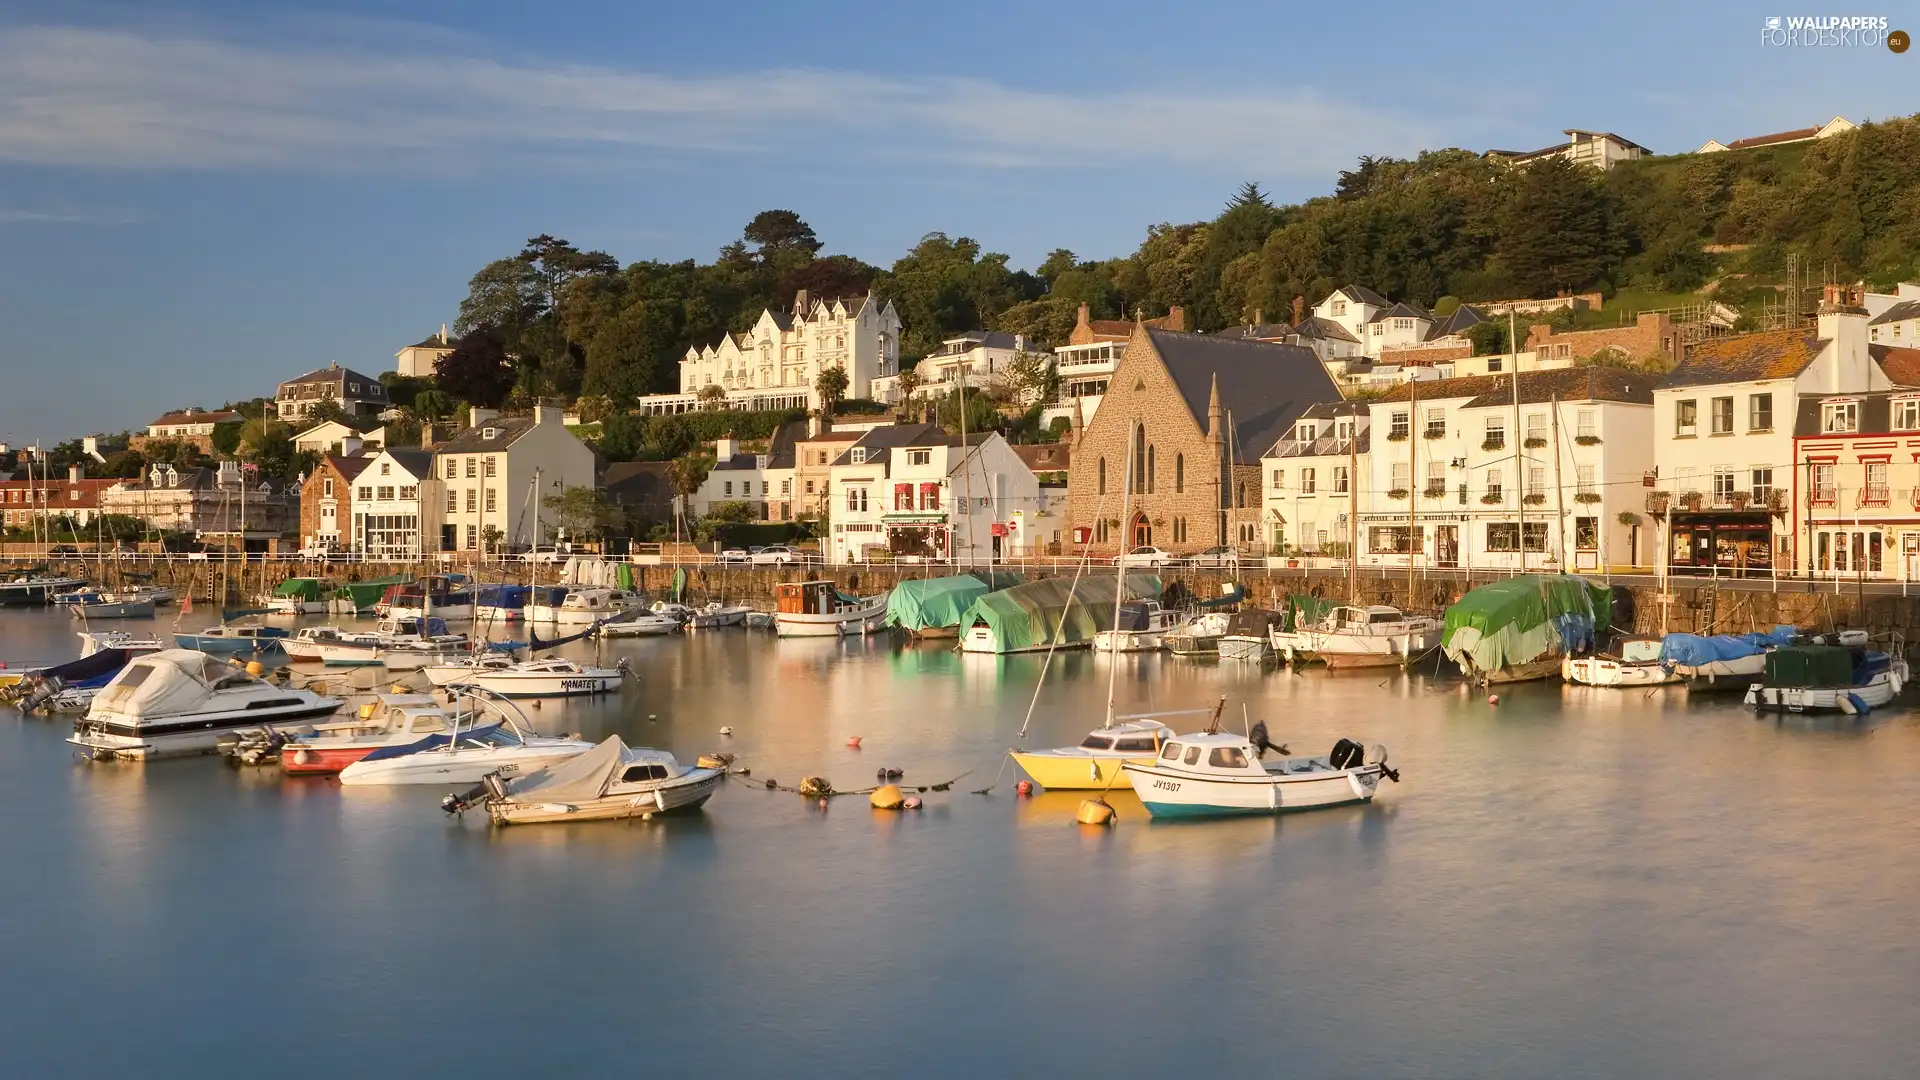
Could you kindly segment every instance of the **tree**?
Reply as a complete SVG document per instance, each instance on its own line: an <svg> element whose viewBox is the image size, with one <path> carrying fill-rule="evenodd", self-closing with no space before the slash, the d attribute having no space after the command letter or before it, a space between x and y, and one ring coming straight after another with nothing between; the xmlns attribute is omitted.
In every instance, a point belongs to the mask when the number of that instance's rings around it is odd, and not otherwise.
<svg viewBox="0 0 1920 1080"><path fill-rule="evenodd" d="M490 262L470 279L468 295L461 301L455 329L464 339L476 333L489 332L506 348L517 348L523 335L547 309L547 294L542 278L535 267L517 257Z"/></svg>
<svg viewBox="0 0 1920 1080"><path fill-rule="evenodd" d="M328 422L344 422L348 420L348 415L339 401L332 398L323 398L307 407L301 423L305 428Z"/></svg>
<svg viewBox="0 0 1920 1080"><path fill-rule="evenodd" d="M710 408L719 408L726 400L726 391L717 384L708 384L700 389L697 396L703 407Z"/></svg>
<svg viewBox="0 0 1920 1080"><path fill-rule="evenodd" d="M98 467L96 474L103 478L137 478L142 475L148 463L147 458L138 451L127 449L108 455L105 462ZM234 426L237 434L237 425Z"/></svg>
<svg viewBox="0 0 1920 1080"><path fill-rule="evenodd" d="M387 391L388 398L392 405L403 408L412 408L417 396L421 391L431 389L434 384L431 377L413 377L401 375L397 372L384 372L378 378Z"/></svg>
<svg viewBox="0 0 1920 1080"><path fill-rule="evenodd" d="M720 529L726 525L748 523L756 520L755 507L750 503L737 501L715 503L695 526L695 539L705 542L713 540Z"/></svg>
<svg viewBox="0 0 1920 1080"><path fill-rule="evenodd" d="M923 380L915 367L907 367L900 371L896 380L896 385L903 403L911 399L913 395L923 384Z"/></svg>
<svg viewBox="0 0 1920 1080"><path fill-rule="evenodd" d="M601 433L597 444L601 454L606 460L615 462L639 460L647 428L645 419L626 412L616 412L601 420Z"/></svg>
<svg viewBox="0 0 1920 1080"><path fill-rule="evenodd" d="M664 305L639 302L626 307L602 326L587 346L585 370L581 387L582 393L602 396L623 405L655 390L663 357L675 350L679 338L671 319L663 310Z"/></svg>
<svg viewBox="0 0 1920 1080"><path fill-rule="evenodd" d="M414 397L411 407L415 415L428 422L434 422L451 416L457 407L456 399L444 391L437 389L426 389L418 392Z"/></svg>
<svg viewBox="0 0 1920 1080"><path fill-rule="evenodd" d="M1005 427L1005 422L990 396L977 388L968 387L965 391L965 432L971 434ZM935 421L949 433L959 435L962 430L959 394L947 393L939 398Z"/></svg>
<svg viewBox="0 0 1920 1080"><path fill-rule="evenodd" d="M862 295L868 291L881 272L879 268L844 254L813 259L783 275L776 288L774 303L788 302L803 288L813 297L832 298Z"/></svg>
<svg viewBox="0 0 1920 1080"><path fill-rule="evenodd" d="M1024 405L1030 405L1045 397L1054 380L1054 366L1046 353L1019 351L1005 370L1006 383L1015 400Z"/></svg>
<svg viewBox="0 0 1920 1080"><path fill-rule="evenodd" d="M551 509L557 522L569 537L580 536L600 537L623 521L623 513L601 489L588 485L567 487L561 495L547 504Z"/></svg>
<svg viewBox="0 0 1920 1080"><path fill-rule="evenodd" d="M830 414L832 410L844 397L849 386L849 379L843 367L836 365L823 369L815 381L814 388L821 401L823 414Z"/></svg>
<svg viewBox="0 0 1920 1080"><path fill-rule="evenodd" d="M231 455L238 451L242 427L241 423L215 424L209 439L210 443L215 451L222 454Z"/></svg>
<svg viewBox="0 0 1920 1080"><path fill-rule="evenodd" d="M1501 217L1499 255L1507 274L1526 296L1561 294L1593 283L1620 254L1620 244L1612 229L1610 207L1595 170L1553 156L1522 168Z"/></svg>
<svg viewBox="0 0 1920 1080"><path fill-rule="evenodd" d="M498 408L514 388L516 377L500 337L494 331L480 331L461 337L451 352L437 359L435 366L435 380L438 390L454 398L487 408Z"/></svg>
<svg viewBox="0 0 1920 1080"><path fill-rule="evenodd" d="M822 246L811 226L791 210L765 210L756 215L743 231L743 240L757 247L757 256L762 263L770 263L781 252L801 252L810 260Z"/></svg>
<svg viewBox="0 0 1920 1080"><path fill-rule="evenodd" d="M1079 264L1073 251L1063 248L1058 248L1049 253L1037 270L1038 275L1052 287L1060 276L1077 268Z"/></svg>

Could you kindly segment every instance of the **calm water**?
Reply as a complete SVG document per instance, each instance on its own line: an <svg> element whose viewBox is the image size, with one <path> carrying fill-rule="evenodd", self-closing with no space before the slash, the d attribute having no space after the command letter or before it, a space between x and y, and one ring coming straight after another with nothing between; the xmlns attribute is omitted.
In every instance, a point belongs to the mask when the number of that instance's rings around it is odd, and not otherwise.
<svg viewBox="0 0 1920 1080"><path fill-rule="evenodd" d="M923 813L885 816L847 799L822 812L794 796L731 785L694 819L495 830L439 812L440 789L348 789L200 760L100 767L73 758L60 723L0 717L0 950L6 974L0 1049L15 1076L356 1075L630 1076L1099 1075L1864 1077L1910 1075L1919 974L1920 726L1899 709L1863 721L1759 720L1736 704L1539 686L1511 690L1497 710L1451 683L1373 675L1263 674L1160 658L1122 659L1121 711L1242 702L1294 748L1323 752L1340 735L1386 744L1405 777L1374 805L1275 819L1152 826L1129 795L1112 832L1074 826L1075 794L1017 800L999 764L1025 713L1040 660L996 661L872 642L803 642L732 632L619 644L643 679L616 700L547 705L534 715L543 730L622 735L688 757L724 746L762 777L863 786L885 764L924 784L971 771L959 789L999 780L992 795L932 794ZM1040 698L1030 746L1077 741L1105 709L1107 659L1062 653ZM0 659L66 658L76 651L65 615L0 612Z"/></svg>

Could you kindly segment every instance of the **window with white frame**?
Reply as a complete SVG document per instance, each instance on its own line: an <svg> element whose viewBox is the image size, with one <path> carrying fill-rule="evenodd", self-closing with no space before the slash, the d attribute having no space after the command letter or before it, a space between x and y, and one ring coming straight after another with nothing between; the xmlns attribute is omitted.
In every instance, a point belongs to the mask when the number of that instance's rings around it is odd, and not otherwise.
<svg viewBox="0 0 1920 1080"><path fill-rule="evenodd" d="M1343 465L1332 466L1332 492L1344 494L1349 492L1349 480L1348 467Z"/></svg>
<svg viewBox="0 0 1920 1080"><path fill-rule="evenodd" d="M1503 475L1502 470L1496 468L1487 470L1485 475L1486 495L1489 501L1496 502L1500 501L1504 498Z"/></svg>
<svg viewBox="0 0 1920 1080"><path fill-rule="evenodd" d="M1767 393L1749 395L1749 432L1770 431L1773 427L1772 404L1772 395Z"/></svg>
<svg viewBox="0 0 1920 1080"><path fill-rule="evenodd" d="M906 452L907 465L929 465L931 460L931 451L927 449L911 449Z"/></svg>
<svg viewBox="0 0 1920 1080"><path fill-rule="evenodd" d="M1836 402L1824 402L1821 407L1821 429L1823 433L1850 433L1858 431L1858 401L1838 401Z"/></svg>
<svg viewBox="0 0 1920 1080"><path fill-rule="evenodd" d="M1410 462L1397 461L1390 464L1390 491L1406 491L1410 484Z"/></svg>
<svg viewBox="0 0 1920 1080"><path fill-rule="evenodd" d="M846 488L846 511L858 513L865 512L867 508L867 490L863 487L851 487Z"/></svg>
<svg viewBox="0 0 1920 1080"><path fill-rule="evenodd" d="M1593 438L1597 436L1596 418L1596 411L1592 409L1579 409L1576 416L1576 438L1587 439Z"/></svg>
<svg viewBox="0 0 1920 1080"><path fill-rule="evenodd" d="M1696 436L1698 431L1697 416L1697 400L1688 399L1676 402L1675 427L1675 436L1688 437Z"/></svg>
<svg viewBox="0 0 1920 1080"><path fill-rule="evenodd" d="M1425 489L1431 493L1443 491L1446 483L1446 465L1444 461L1430 459L1426 464L1426 476Z"/></svg>
<svg viewBox="0 0 1920 1080"><path fill-rule="evenodd" d="M1773 469L1769 466L1755 466L1750 469L1750 497L1754 503L1764 505L1771 499L1773 487Z"/></svg>
<svg viewBox="0 0 1920 1080"><path fill-rule="evenodd" d="M1505 418L1496 415L1487 417L1484 422L1485 438L1483 449L1496 450L1505 446Z"/></svg>
<svg viewBox="0 0 1920 1080"><path fill-rule="evenodd" d="M1710 404L1710 422L1712 434L1731 434L1734 429L1734 400L1731 396L1712 398Z"/></svg>
<svg viewBox="0 0 1920 1080"><path fill-rule="evenodd" d="M1530 466L1527 470L1526 480L1527 486L1526 493L1529 497L1544 496L1546 469L1542 466Z"/></svg>
<svg viewBox="0 0 1920 1080"><path fill-rule="evenodd" d="M1920 398L1896 399L1892 405L1892 427L1896 430L1907 431L1920 430Z"/></svg>
<svg viewBox="0 0 1920 1080"><path fill-rule="evenodd" d="M1271 484L1274 490L1283 490L1285 485L1285 470L1280 468L1276 468L1272 470Z"/></svg>
<svg viewBox="0 0 1920 1080"><path fill-rule="evenodd" d="M1816 504L1830 505L1835 502L1837 495L1835 480L1835 465L1831 463L1815 463L1812 467L1813 499Z"/></svg>
<svg viewBox="0 0 1920 1080"><path fill-rule="evenodd" d="M1310 467L1303 467L1300 471L1299 489L1301 494L1314 494L1316 482L1315 469Z"/></svg>
<svg viewBox="0 0 1920 1080"><path fill-rule="evenodd" d="M1410 413L1406 411L1393 411L1390 416L1390 439L1404 439L1410 434Z"/></svg>
<svg viewBox="0 0 1920 1080"><path fill-rule="evenodd" d="M1576 470L1577 493L1582 494L1597 494L1595 466L1590 464L1578 464Z"/></svg>
<svg viewBox="0 0 1920 1080"><path fill-rule="evenodd" d="M1425 422L1424 433L1427 438L1438 438L1444 436L1446 428L1444 410L1440 408L1430 408L1425 411Z"/></svg>
<svg viewBox="0 0 1920 1080"><path fill-rule="evenodd" d="M1888 461L1871 461L1865 463L1865 485L1862 495L1862 502L1867 505L1885 505L1888 501Z"/></svg>
<svg viewBox="0 0 1920 1080"><path fill-rule="evenodd" d="M1546 413L1532 412L1525 415L1525 437L1528 443L1540 442L1544 443L1547 437L1548 419Z"/></svg>
<svg viewBox="0 0 1920 1080"><path fill-rule="evenodd" d="M1715 466L1712 478L1712 497L1715 505L1725 505L1730 502L1736 488L1735 471L1731 466Z"/></svg>

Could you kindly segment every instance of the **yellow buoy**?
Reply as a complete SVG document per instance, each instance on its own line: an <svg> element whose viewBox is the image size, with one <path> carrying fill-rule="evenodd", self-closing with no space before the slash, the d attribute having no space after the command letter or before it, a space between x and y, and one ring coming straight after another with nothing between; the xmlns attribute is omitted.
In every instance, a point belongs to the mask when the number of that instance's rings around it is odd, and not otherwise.
<svg viewBox="0 0 1920 1080"><path fill-rule="evenodd" d="M905 801L903 793L897 785L889 784L881 787L874 791L870 797L870 804L874 809L893 810L900 809Z"/></svg>
<svg viewBox="0 0 1920 1080"><path fill-rule="evenodd" d="M263 674L264 670L263 666L258 660L247 662L244 670L250 675L257 677Z"/></svg>
<svg viewBox="0 0 1920 1080"><path fill-rule="evenodd" d="M1112 806L1103 799L1088 799L1081 802L1076 816L1079 823L1089 825L1110 826L1116 822L1116 814Z"/></svg>
<svg viewBox="0 0 1920 1080"><path fill-rule="evenodd" d="M371 719L373 715L375 706L372 702L364 703L359 707L358 714L360 719L365 720Z"/></svg>

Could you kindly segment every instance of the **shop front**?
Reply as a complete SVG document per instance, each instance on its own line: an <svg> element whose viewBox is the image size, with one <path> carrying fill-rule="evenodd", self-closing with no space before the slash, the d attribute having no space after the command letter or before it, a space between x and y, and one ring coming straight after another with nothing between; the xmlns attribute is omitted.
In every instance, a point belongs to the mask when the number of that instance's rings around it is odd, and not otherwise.
<svg viewBox="0 0 1920 1080"><path fill-rule="evenodd" d="M1771 574L1775 556L1774 518L1766 510L1703 512L1675 511L1672 516L1669 547L1671 570L1677 573L1716 573L1736 576Z"/></svg>
<svg viewBox="0 0 1920 1080"><path fill-rule="evenodd" d="M930 561L943 561L947 559L949 548L949 527L945 514L899 513L883 515L887 550L896 558L922 559Z"/></svg>

